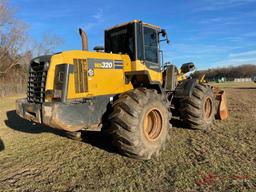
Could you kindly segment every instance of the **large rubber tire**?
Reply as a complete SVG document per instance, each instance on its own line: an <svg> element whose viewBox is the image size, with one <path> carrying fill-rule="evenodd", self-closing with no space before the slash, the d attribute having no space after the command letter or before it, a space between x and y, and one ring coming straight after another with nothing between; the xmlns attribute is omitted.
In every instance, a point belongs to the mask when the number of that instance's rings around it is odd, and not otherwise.
<svg viewBox="0 0 256 192"><path fill-rule="evenodd" d="M4 150L5 147L3 142L0 137L0 151Z"/></svg>
<svg viewBox="0 0 256 192"><path fill-rule="evenodd" d="M181 120L185 123L185 126L194 129L198 129L205 130L211 126L213 122L215 113L215 105L214 94L210 86L209 85L201 84L197 83L194 88L192 92L192 96L190 98L181 100L179 109L180 113Z"/></svg>
<svg viewBox="0 0 256 192"><path fill-rule="evenodd" d="M169 121L171 116L168 110L167 104L163 96L159 94L155 91L144 88L139 88L127 92L120 95L118 99L113 103L113 111L110 116L111 126L110 130L113 137L113 144L117 147L121 154L133 158L146 160L151 158L153 155L158 156L161 149L165 147L166 140L170 137L168 135Z"/></svg>

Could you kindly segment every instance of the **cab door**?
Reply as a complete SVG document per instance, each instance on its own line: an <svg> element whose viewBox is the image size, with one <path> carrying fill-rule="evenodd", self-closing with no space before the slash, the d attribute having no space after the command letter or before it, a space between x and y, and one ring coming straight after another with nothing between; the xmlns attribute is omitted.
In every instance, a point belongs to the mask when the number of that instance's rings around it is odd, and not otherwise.
<svg viewBox="0 0 256 192"><path fill-rule="evenodd" d="M161 68L160 69L159 51L159 44L158 33L156 29L145 26L143 28L143 36L144 42L143 40L144 48L144 57L146 66L150 69L155 71L160 72Z"/></svg>

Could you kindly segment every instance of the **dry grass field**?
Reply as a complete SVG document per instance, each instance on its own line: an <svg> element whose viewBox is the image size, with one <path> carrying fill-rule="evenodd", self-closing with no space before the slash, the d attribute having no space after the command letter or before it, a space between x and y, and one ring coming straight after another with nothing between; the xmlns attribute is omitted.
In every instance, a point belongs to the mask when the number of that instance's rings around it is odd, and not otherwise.
<svg viewBox="0 0 256 192"><path fill-rule="evenodd" d="M198 131L185 129L179 126L178 121L174 122L174 126L170 131L171 139L166 149L159 158L148 161L140 161L127 158L118 154L104 135L99 132L89 132L85 134L83 142L74 141L67 138L63 132L40 125L35 125L16 116L15 111L15 101L18 97L10 97L0 98L0 134L3 144L0 154L0 191L100 191L158 191L256 191L256 84L251 83L243 84L236 84L220 84L227 92L230 114L230 118L224 122L216 121L213 128L208 131Z"/></svg>

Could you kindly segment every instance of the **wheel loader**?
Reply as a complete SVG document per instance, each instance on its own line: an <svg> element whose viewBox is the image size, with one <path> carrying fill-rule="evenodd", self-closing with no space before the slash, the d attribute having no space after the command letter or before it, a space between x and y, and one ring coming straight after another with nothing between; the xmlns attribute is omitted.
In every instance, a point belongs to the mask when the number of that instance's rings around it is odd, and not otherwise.
<svg viewBox="0 0 256 192"><path fill-rule="evenodd" d="M137 159L149 159L153 156L157 156L169 138L168 133L171 123L172 114L178 116L185 126L194 129L207 129L212 123L215 117L226 120L228 114L224 92L198 80L187 77L187 73L191 72L195 67L193 63L186 63L179 69L170 63L164 64L163 59L163 53L160 49L161 42L165 41L169 42L166 30L154 25L148 24L138 20L134 20L105 30L105 47L96 46L93 51L88 51L88 40L87 35L81 28L79 31L82 38L82 50L67 51L35 58L30 62L28 82L27 97L16 101L16 111L19 116L28 120L72 133L78 133L85 130L99 130L103 129L112 136L113 143L122 154Z"/></svg>

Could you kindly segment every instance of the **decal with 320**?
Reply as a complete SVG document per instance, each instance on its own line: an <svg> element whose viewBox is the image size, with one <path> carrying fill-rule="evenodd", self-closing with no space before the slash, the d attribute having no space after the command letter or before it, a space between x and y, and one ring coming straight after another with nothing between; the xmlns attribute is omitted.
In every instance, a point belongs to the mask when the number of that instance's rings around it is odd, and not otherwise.
<svg viewBox="0 0 256 192"><path fill-rule="evenodd" d="M104 61L100 63L96 62L98 63L94 63L95 68L101 68L108 69L113 68L113 62L111 61Z"/></svg>
<svg viewBox="0 0 256 192"><path fill-rule="evenodd" d="M95 68L96 69L123 69L123 60L116 60L112 61L114 60L100 59L94 59L90 58L89 60L88 58L88 68L91 69Z"/></svg>

